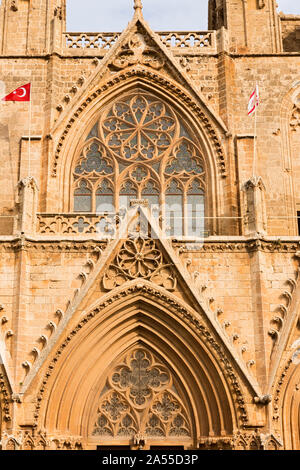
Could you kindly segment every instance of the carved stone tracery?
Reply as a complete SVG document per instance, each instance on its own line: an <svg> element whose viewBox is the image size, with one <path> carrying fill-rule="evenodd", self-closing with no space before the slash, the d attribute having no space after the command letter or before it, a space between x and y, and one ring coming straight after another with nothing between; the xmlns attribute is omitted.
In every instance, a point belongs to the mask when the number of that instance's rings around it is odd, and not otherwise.
<svg viewBox="0 0 300 470"><path fill-rule="evenodd" d="M191 429L187 413L178 394L174 391L175 387L171 373L154 355L145 349L138 348L125 356L121 362L108 377L105 389L109 388L100 399L97 411L97 415L92 433L93 436L130 437L142 433L149 437L191 437Z"/></svg>
<svg viewBox="0 0 300 470"><path fill-rule="evenodd" d="M165 262L162 253L157 247L155 240L139 237L124 241L117 255L106 271L103 277L103 285L106 290L110 290L121 285L127 281L139 278L150 280L156 284L164 287L168 290L174 290L177 284L177 280L170 264Z"/></svg>
<svg viewBox="0 0 300 470"><path fill-rule="evenodd" d="M296 131L299 129L300 125L300 109L299 107L295 105L294 107L290 121L290 126L292 131Z"/></svg>
<svg viewBox="0 0 300 470"><path fill-rule="evenodd" d="M106 109L91 129L73 166L73 186L70 198L74 200L73 208L75 212L100 213L118 211L128 208L132 199L141 199L149 201L149 207L165 218L167 234L171 236L176 230L177 236L199 234L204 228L204 219L206 187L206 164L202 151L193 140L191 133L177 114L168 104L154 96L137 90L136 93L120 98Z"/></svg>
<svg viewBox="0 0 300 470"><path fill-rule="evenodd" d="M120 70L128 67L134 65L140 64L158 70L162 68L165 64L165 60L155 46L150 43L149 39L139 32L138 27L126 44L122 46L121 50L114 59L110 67L114 69Z"/></svg>
<svg viewBox="0 0 300 470"><path fill-rule="evenodd" d="M145 79L148 83L164 87L170 91L174 97L187 106L196 117L199 118L209 136L216 153L217 163L220 175L225 177L227 173L225 162L225 156L223 147L214 127L211 121L208 117L196 103L192 96L186 94L183 89L170 82L166 77L159 75L148 69L137 66L121 72L112 77L109 81L98 89L81 104L74 112L72 116L69 120L58 142L55 153L52 169L52 176L56 178L57 172L58 164L65 140L71 129L80 116L90 104L111 87L115 87L119 88L122 83L133 77Z"/></svg>
<svg viewBox="0 0 300 470"><path fill-rule="evenodd" d="M168 150L178 132L179 123L178 119L172 109L160 100L151 95L144 95L138 92L137 94L116 102L105 116L102 122L103 136L108 147L112 149L118 158L126 161L131 160L152 160L162 156L166 150Z"/></svg>

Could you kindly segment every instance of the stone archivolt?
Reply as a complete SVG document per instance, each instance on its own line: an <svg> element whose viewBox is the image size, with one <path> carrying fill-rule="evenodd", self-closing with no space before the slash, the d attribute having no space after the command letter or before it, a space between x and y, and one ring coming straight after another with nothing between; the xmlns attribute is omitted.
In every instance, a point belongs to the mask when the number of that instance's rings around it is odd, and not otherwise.
<svg viewBox="0 0 300 470"><path fill-rule="evenodd" d="M4 421L9 422L11 421L11 393L8 385L7 380L4 374L0 373L0 416ZM1 426L1 421L0 424Z"/></svg>
<svg viewBox="0 0 300 470"><path fill-rule="evenodd" d="M95 433L103 433L107 436L115 435L123 422L118 421L118 427L110 420L107 414L117 400L119 408L125 410L119 415L125 418L124 412L128 415L123 424L127 423L130 428L137 430L136 425L139 421L136 414L143 411L144 403L149 407L152 402L151 414L155 415L149 424L149 433L151 427L158 428L153 424L160 422L160 428L165 433L188 435L190 414L172 385L172 376L166 367L150 353L150 354L142 347L143 352L146 361L149 366L145 379L146 387L136 387L137 370L134 353L119 361L120 366L114 366L113 371L109 372L106 384L102 386L103 393L97 405L98 414L93 418L91 435L96 428ZM227 385L236 398L237 408L236 412L242 425L246 424L248 420L244 394L240 386L238 378L232 366L219 345L201 322L195 318L179 304L154 289L151 284L142 286L140 280L136 285L112 295L110 299L85 316L77 327L72 330L51 361L46 372L38 395L35 416L38 424L42 420L51 421L51 407L55 405L55 395L48 403L47 417L44 413L46 403L52 395L52 383L67 379L62 377L60 370L63 364L60 360L68 350L71 341L76 341L77 347L72 347L72 351L76 351L76 355L81 353L81 349L86 341L82 338L75 339L78 334L85 337L91 327L99 339L97 331L103 331L106 335L106 340L109 341L106 331L106 322L112 323L107 316L111 317L120 301L124 306L124 300L132 312L131 316L136 314L132 310L135 304L131 296L138 295L139 300L141 295L152 299L151 304L153 309L153 300L160 305L159 309L165 310L164 322L169 322L164 306L168 305L168 312L175 311L193 330L197 332L203 341L218 359L218 365L222 368ZM178 416L167 423L164 417L159 414L168 403L174 411L181 410ZM144 302L138 300L137 320L139 325L139 318L143 317L143 329L147 329L147 320L148 314L143 306ZM228 398L225 398L226 393L220 383L218 391L214 385L214 393L209 399L215 401L214 396L225 393L221 401L224 407ZM202 426L206 426L204 417L207 412L215 413L217 409L223 413L216 403L216 409L208 411L205 407L212 407L204 399L202 412L204 421ZM157 320L154 314L149 315L154 318L150 321L151 329L164 330L156 324ZM171 358L175 353L175 349L166 353ZM118 341L110 324L110 329L115 341ZM88 326L89 322L100 325L95 329L92 325ZM175 406L170 404L171 395L174 399ZM227 415L224 422L230 427ZM157 338L160 342L164 340L160 334ZM106 412L103 411L102 403L105 403ZM122 330L128 328L122 322ZM123 305L125 318L127 318L126 310ZM179 339L174 337L174 346ZM73 364L72 370L76 370L77 366ZM218 375L212 381L219 381ZM168 335L170 340L172 334L170 330ZM169 326L174 325L174 318ZM68 353L68 361L72 359ZM96 356L94 357L95 365L97 362ZM78 377L77 382L83 380ZM127 321L132 322L129 316ZM104 361L104 355L100 361ZM111 362L111 351L109 357ZM203 377L204 383L207 379ZM148 280L143 282L148 284ZM89 342L93 339L89 337ZM166 345L161 347L166 349ZM140 356L140 361L144 358Z"/></svg>
<svg viewBox="0 0 300 470"><path fill-rule="evenodd" d="M209 141L214 150L218 171L221 176L226 176L226 170L224 150L214 125L209 117L188 93L163 75L158 75L150 70L142 68L139 66L134 66L124 71L117 73L104 85L100 88L96 89L74 112L67 125L60 137L56 148L55 157L53 163L52 176L56 178L59 159L64 147L64 142L73 126L81 116L95 100L99 101L99 96L111 91L113 93L116 86L119 92L121 86L130 85L133 78L137 83L141 80L145 80L145 86L149 88L158 86L164 90L166 95L176 96L180 103L187 106L189 110L195 117L200 122L201 126L207 134Z"/></svg>
<svg viewBox="0 0 300 470"><path fill-rule="evenodd" d="M300 370L298 361L294 357L295 350L290 346L289 358L284 364L277 376L276 384L274 384L273 391L274 396L272 404L272 419L274 428L279 435L285 434L285 445L289 448L299 449L300 443L300 437L299 433L300 421L299 411L300 403ZM284 425L287 429L284 431Z"/></svg>

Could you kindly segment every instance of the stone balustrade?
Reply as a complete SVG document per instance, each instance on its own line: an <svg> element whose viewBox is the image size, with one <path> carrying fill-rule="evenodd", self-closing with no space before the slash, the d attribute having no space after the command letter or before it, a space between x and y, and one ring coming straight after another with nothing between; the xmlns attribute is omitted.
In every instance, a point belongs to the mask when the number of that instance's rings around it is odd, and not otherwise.
<svg viewBox="0 0 300 470"><path fill-rule="evenodd" d="M38 213L37 216L37 223L36 232L39 234L50 234L54 235L73 234L80 234L82 235L95 233L106 238L112 237L115 233L116 228L119 219L117 215L107 214L75 213L52 214Z"/></svg>
<svg viewBox="0 0 300 470"><path fill-rule="evenodd" d="M115 43L120 35L120 33L114 33L106 32L102 33L84 32L69 32L64 34L64 46L65 50L74 49L93 49L106 51L110 49Z"/></svg>
<svg viewBox="0 0 300 470"><path fill-rule="evenodd" d="M182 52L189 50L192 50L198 53L201 52L206 53L209 51L214 52L216 49L216 31L184 31L180 32L159 32L157 33L164 45L173 50L181 49Z"/></svg>
<svg viewBox="0 0 300 470"><path fill-rule="evenodd" d="M157 34L164 45L173 51L184 53L188 52L201 53L215 53L217 48L216 41L216 31L191 31L169 32L162 31L164 32L157 32ZM84 51L84 55L94 55L96 51L98 55L104 55L117 41L121 33L117 32L105 32L101 33L85 32L67 32L63 34L64 53Z"/></svg>

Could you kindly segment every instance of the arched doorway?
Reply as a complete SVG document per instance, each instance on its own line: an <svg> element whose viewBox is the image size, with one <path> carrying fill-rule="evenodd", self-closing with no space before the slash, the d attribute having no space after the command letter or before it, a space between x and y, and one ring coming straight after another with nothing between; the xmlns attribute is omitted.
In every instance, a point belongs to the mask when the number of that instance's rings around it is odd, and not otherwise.
<svg viewBox="0 0 300 470"><path fill-rule="evenodd" d="M283 394L282 405L282 428L284 432L283 436L284 438L284 448L288 450L300 450L300 365L292 365L291 373L288 376L286 387Z"/></svg>
<svg viewBox="0 0 300 470"><path fill-rule="evenodd" d="M165 296L154 297L154 288L142 292L139 281L131 283L125 294L115 295L116 302L106 302L103 310L98 307L86 315L76 333L68 336L71 340L61 346L54 362L42 382L43 398L39 400L39 427L46 428L53 440L58 435L80 437L84 449L95 449L99 447L123 446L137 448L143 440L147 448L164 446L173 447L196 448L200 437L232 436L234 428L238 426L233 394L222 366L223 361L217 359L215 348L211 348L211 341L205 342L191 325L187 325L175 312L174 300L167 301Z"/></svg>

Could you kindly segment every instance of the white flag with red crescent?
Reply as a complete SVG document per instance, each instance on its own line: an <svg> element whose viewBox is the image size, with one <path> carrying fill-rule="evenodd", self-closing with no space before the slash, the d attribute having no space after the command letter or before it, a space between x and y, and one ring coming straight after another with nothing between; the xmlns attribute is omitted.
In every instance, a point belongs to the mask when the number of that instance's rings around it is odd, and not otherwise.
<svg viewBox="0 0 300 470"><path fill-rule="evenodd" d="M252 115L252 114L256 109L256 108L259 104L259 89L257 84L256 86L250 97L248 104L248 115Z"/></svg>

